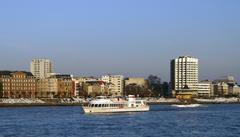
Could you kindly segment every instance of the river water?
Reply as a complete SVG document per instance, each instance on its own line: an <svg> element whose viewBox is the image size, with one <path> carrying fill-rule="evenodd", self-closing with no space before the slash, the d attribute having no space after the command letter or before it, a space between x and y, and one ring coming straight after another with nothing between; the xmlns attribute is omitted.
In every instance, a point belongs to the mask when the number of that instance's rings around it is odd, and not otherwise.
<svg viewBox="0 0 240 137"><path fill-rule="evenodd" d="M127 137L125 136L134 137L236 137L240 136L240 105L236 104L226 105L222 104L220 105L204 105L194 108L179 108L175 106L167 105L155 105L151 106L151 111L147 112L131 113L91 115L84 114L80 106L49 107L36 107L0 108L0 137L31 137L76 137L105 137L109 136L118 137Z"/></svg>

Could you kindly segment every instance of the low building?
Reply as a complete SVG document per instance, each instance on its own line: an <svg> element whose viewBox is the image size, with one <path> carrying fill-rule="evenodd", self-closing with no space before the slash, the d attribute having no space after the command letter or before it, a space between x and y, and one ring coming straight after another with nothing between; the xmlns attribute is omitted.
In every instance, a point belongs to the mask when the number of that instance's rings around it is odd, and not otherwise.
<svg viewBox="0 0 240 137"><path fill-rule="evenodd" d="M233 95L240 96L240 86L236 85L233 87Z"/></svg>
<svg viewBox="0 0 240 137"><path fill-rule="evenodd" d="M80 84L78 80L74 78L73 79L74 87L75 91L74 89L74 95L75 97L81 95L79 94L80 90Z"/></svg>
<svg viewBox="0 0 240 137"><path fill-rule="evenodd" d="M110 94L112 94L114 96L122 96L123 94L124 80L123 82L124 78L122 75L104 75L106 76L102 76L102 81L107 82L105 83L109 84L109 90Z"/></svg>
<svg viewBox="0 0 240 137"><path fill-rule="evenodd" d="M37 88L36 97L41 98L52 98L56 96L57 96L58 92L58 79L54 78L48 78L44 79L38 79L37 86Z"/></svg>
<svg viewBox="0 0 240 137"><path fill-rule="evenodd" d="M36 89L36 80L34 76L33 76L31 72L19 71L0 71L0 80L2 87L2 97L7 98L33 98L35 97Z"/></svg>
<svg viewBox="0 0 240 137"><path fill-rule="evenodd" d="M75 96L74 95L75 88L74 87L74 83L72 79L72 76L70 75L56 74L58 75L53 75L49 78L53 78L57 79L57 83L58 87L56 88L58 88L58 92L57 96L61 98L66 98Z"/></svg>
<svg viewBox="0 0 240 137"><path fill-rule="evenodd" d="M217 82L219 83L214 83L214 95L217 96L225 96L229 95L229 87L227 83L223 82Z"/></svg>
<svg viewBox="0 0 240 137"><path fill-rule="evenodd" d="M219 79L214 80L214 82L213 82L215 86L215 92L219 93L216 95L218 96L231 96L235 94L233 92L234 88L235 84L236 86L236 81L234 77L232 76L222 76L224 77L220 77Z"/></svg>
<svg viewBox="0 0 240 137"><path fill-rule="evenodd" d="M73 80L72 79L71 75L70 75L54 74L56 75L51 75L50 77L43 79L38 79L37 88L36 97L41 98L51 98L55 97L64 98L73 97L75 93L75 85Z"/></svg>
<svg viewBox="0 0 240 137"><path fill-rule="evenodd" d="M87 82L83 84L83 91L84 91L90 96L94 97L99 95L110 96L111 94L109 90L109 86L106 82L100 81L90 81L92 82Z"/></svg>
<svg viewBox="0 0 240 137"><path fill-rule="evenodd" d="M82 96L82 97L87 95L87 93L86 89L85 89L87 84L85 83L92 82L102 81L100 80L102 79L98 78L92 76L90 77L74 77L73 79L75 86L74 85L75 89L74 96Z"/></svg>
<svg viewBox="0 0 240 137"><path fill-rule="evenodd" d="M214 96L213 89L213 87L212 82L208 81L202 81L198 83L198 97L209 97L207 98Z"/></svg>

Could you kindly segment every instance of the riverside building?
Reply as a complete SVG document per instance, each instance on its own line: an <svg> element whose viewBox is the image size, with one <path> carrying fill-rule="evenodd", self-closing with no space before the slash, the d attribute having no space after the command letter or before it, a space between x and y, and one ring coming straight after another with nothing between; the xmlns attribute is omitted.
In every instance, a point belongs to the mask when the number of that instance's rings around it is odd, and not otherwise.
<svg viewBox="0 0 240 137"><path fill-rule="evenodd" d="M71 75L61 74L56 74L58 75L53 75L49 78L56 79L57 81L57 97L64 98L72 97L74 96L75 88L74 82Z"/></svg>
<svg viewBox="0 0 240 137"><path fill-rule="evenodd" d="M171 78L172 90L173 94L180 94L184 93L188 94L197 95L198 85L198 59L194 58L190 56L181 56L177 58L172 60L171 61Z"/></svg>
<svg viewBox="0 0 240 137"><path fill-rule="evenodd" d="M58 79L54 78L47 78L43 79L38 79L37 82L37 88L36 97L41 98L52 98L58 95Z"/></svg>
<svg viewBox="0 0 240 137"><path fill-rule="evenodd" d="M72 75L54 74L47 78L42 79L38 79L37 86L37 88L36 97L41 98L64 98L73 97L75 94L75 84L71 76Z"/></svg>
<svg viewBox="0 0 240 137"><path fill-rule="evenodd" d="M218 82L214 83L214 95L220 97L229 95L229 85L227 83L223 82Z"/></svg>
<svg viewBox="0 0 240 137"><path fill-rule="evenodd" d="M40 79L49 77L51 72L52 74L53 72L53 66L52 62L48 59L33 59L30 64L30 70L33 75L37 78L39 79L40 77Z"/></svg>
<svg viewBox="0 0 240 137"><path fill-rule="evenodd" d="M33 98L35 97L36 89L36 84L37 82L35 78L32 74L33 73L22 71L0 71L0 82L2 86L1 93L3 98Z"/></svg>
<svg viewBox="0 0 240 137"><path fill-rule="evenodd" d="M102 76L102 81L103 81L107 83L110 85L109 88L109 93L113 95L114 96L122 96L123 94L123 89L124 83L123 85L124 77L121 75L104 75L106 76Z"/></svg>
<svg viewBox="0 0 240 137"><path fill-rule="evenodd" d="M108 96L109 94L109 88L107 87L111 86L105 82L101 81L90 81L83 84L83 90L87 92L87 94L93 97L101 95Z"/></svg>
<svg viewBox="0 0 240 137"><path fill-rule="evenodd" d="M198 97L210 98L210 97L214 96L214 92L213 94L214 89L213 85L211 81L202 81L198 83L198 90L197 94L198 92Z"/></svg>

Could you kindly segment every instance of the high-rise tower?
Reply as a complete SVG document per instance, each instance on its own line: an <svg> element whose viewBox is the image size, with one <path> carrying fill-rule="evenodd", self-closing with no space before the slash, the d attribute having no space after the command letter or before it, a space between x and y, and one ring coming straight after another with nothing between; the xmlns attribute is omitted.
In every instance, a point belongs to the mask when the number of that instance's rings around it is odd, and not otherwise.
<svg viewBox="0 0 240 137"><path fill-rule="evenodd" d="M183 92L188 92L197 91L198 89L198 66L198 59L194 58L190 56L180 56L179 58L171 60L171 78L172 90L176 92L176 93Z"/></svg>
<svg viewBox="0 0 240 137"><path fill-rule="evenodd" d="M30 64L30 70L33 75L37 78L46 78L50 76L50 73L53 73L53 67L52 62L48 59L33 59Z"/></svg>

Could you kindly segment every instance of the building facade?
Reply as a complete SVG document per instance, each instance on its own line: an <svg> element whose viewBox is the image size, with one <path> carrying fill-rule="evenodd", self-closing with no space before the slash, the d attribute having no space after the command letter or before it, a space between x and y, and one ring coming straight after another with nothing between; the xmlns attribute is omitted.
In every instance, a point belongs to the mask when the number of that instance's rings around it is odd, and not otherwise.
<svg viewBox="0 0 240 137"><path fill-rule="evenodd" d="M123 94L124 81L124 77L121 75L104 75L106 76L102 76L102 81L103 81L109 84L110 85L109 88L109 93L113 96L122 96Z"/></svg>
<svg viewBox="0 0 240 137"><path fill-rule="evenodd" d="M238 96L240 97L240 86L236 85L233 87L233 95Z"/></svg>
<svg viewBox="0 0 240 137"><path fill-rule="evenodd" d="M236 86L237 84L234 77L232 76L222 76L224 77L220 77L220 78L213 81L213 82L215 86L215 92L217 96L230 96L237 95L234 93L234 89L236 92ZM235 86L235 90L234 88Z"/></svg>
<svg viewBox="0 0 240 137"><path fill-rule="evenodd" d="M83 90L89 95L87 96L91 96L93 97L101 95L108 96L109 94L109 86L106 82L100 81L94 81L90 82L87 82L83 84Z"/></svg>
<svg viewBox="0 0 240 137"><path fill-rule="evenodd" d="M225 96L229 95L229 87L227 83L223 82L217 82L219 83L214 83L214 95L217 96L222 97L220 96Z"/></svg>
<svg viewBox="0 0 240 137"><path fill-rule="evenodd" d="M2 86L2 93L1 93L3 98L35 98L36 89L36 84L37 82L35 78L32 74L33 73L22 71L0 71L0 82Z"/></svg>
<svg viewBox="0 0 240 137"><path fill-rule="evenodd" d="M51 72L52 74L53 72L53 66L52 62L48 59L33 59L30 64L30 70L31 72L35 77L40 79L49 77Z"/></svg>
<svg viewBox="0 0 240 137"><path fill-rule="evenodd" d="M75 96L75 83L70 75L65 75L58 74L54 75L51 75L50 77L42 79L38 79L37 86L37 88L36 97L41 98L66 98Z"/></svg>
<svg viewBox="0 0 240 137"><path fill-rule="evenodd" d="M57 79L57 88L58 90L57 97L64 98L73 97L74 95L75 89L75 85L73 80L72 79L71 75L67 75L57 74L58 75L53 75L49 78L53 78Z"/></svg>
<svg viewBox="0 0 240 137"><path fill-rule="evenodd" d="M36 97L39 98L53 98L58 95L58 79L54 78L47 78L43 79L38 79L37 82L37 88Z"/></svg>
<svg viewBox="0 0 240 137"><path fill-rule="evenodd" d="M198 59L194 58L190 56L179 56L181 57L171 60L171 83L172 91L176 93L182 93L187 92L191 93L193 92L197 92L198 88L198 69L199 65L198 63Z"/></svg>
<svg viewBox="0 0 240 137"><path fill-rule="evenodd" d="M198 89L197 94L198 92L198 97L206 97L204 98L208 97L207 98L214 96L213 87L213 85L211 81L202 81L198 83Z"/></svg>

